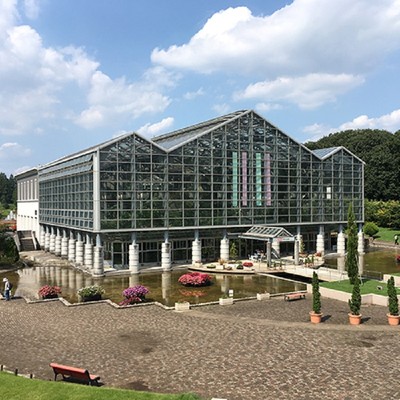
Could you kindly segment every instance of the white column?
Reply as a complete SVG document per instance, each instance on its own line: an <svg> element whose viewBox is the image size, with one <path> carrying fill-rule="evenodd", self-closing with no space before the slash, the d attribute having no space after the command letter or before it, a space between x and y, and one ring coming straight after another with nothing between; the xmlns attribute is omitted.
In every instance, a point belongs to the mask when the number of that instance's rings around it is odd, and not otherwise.
<svg viewBox="0 0 400 400"><path fill-rule="evenodd" d="M357 250L359 255L365 253L364 242L364 236L362 228L362 224L359 225L358 240L358 246Z"/></svg>
<svg viewBox="0 0 400 400"><path fill-rule="evenodd" d="M77 234L76 249L76 264L81 265L83 265L84 258L83 255L84 255L83 250L83 243L82 238L80 233Z"/></svg>
<svg viewBox="0 0 400 400"><path fill-rule="evenodd" d="M337 238L337 253L341 255L345 255L345 237L343 231L343 226L341 225L339 229L339 232Z"/></svg>
<svg viewBox="0 0 400 400"><path fill-rule="evenodd" d="M50 240L49 251L52 253L56 252L55 251L55 239L56 237L54 233L54 228L51 228Z"/></svg>
<svg viewBox="0 0 400 400"><path fill-rule="evenodd" d="M45 234L46 236L45 228L42 226L40 226L40 243L41 249L44 249L45 247Z"/></svg>
<svg viewBox="0 0 400 400"><path fill-rule="evenodd" d="M225 237L221 240L220 245L220 258L223 260L228 261L229 259L229 239Z"/></svg>
<svg viewBox="0 0 400 400"><path fill-rule="evenodd" d="M161 255L161 266L164 271L167 271L171 270L171 246L169 242L164 242L163 244L162 242Z"/></svg>
<svg viewBox="0 0 400 400"><path fill-rule="evenodd" d="M267 248L267 263L268 267L271 267L272 263L271 265L271 258L272 260L271 253L271 241L269 238L266 244Z"/></svg>
<svg viewBox="0 0 400 400"><path fill-rule="evenodd" d="M70 232L70 238L68 242L68 260L73 262L77 261L75 260L76 252L76 240L75 240L72 232Z"/></svg>
<svg viewBox="0 0 400 400"><path fill-rule="evenodd" d="M86 235L86 242L84 246L84 265L88 270L92 270L93 266L93 246L91 242L91 239L89 235Z"/></svg>
<svg viewBox="0 0 400 400"><path fill-rule="evenodd" d="M103 276L104 274L104 263L103 248L102 246L98 246L96 245L93 250L93 275L98 276Z"/></svg>
<svg viewBox="0 0 400 400"><path fill-rule="evenodd" d="M322 257L324 254L324 230L323 226L320 226L319 229L319 234L317 235L316 250L317 253L321 253Z"/></svg>
<svg viewBox="0 0 400 400"><path fill-rule="evenodd" d="M67 259L68 257L68 240L65 229L64 231L63 229L63 235L61 241L61 256L63 259Z"/></svg>
<svg viewBox="0 0 400 400"><path fill-rule="evenodd" d="M295 238L294 247L294 263L295 265L299 265L299 259L300 243L296 236Z"/></svg>
<svg viewBox="0 0 400 400"><path fill-rule="evenodd" d="M195 239L192 243L192 264L199 262L201 263L202 258L201 255L201 242L199 239Z"/></svg>
<svg viewBox="0 0 400 400"><path fill-rule="evenodd" d="M47 229L45 235L44 248L46 252L50 251L50 234Z"/></svg>
<svg viewBox="0 0 400 400"><path fill-rule="evenodd" d="M277 238L273 238L272 243L272 248L276 253L279 258L280 256L280 243Z"/></svg>
<svg viewBox="0 0 400 400"><path fill-rule="evenodd" d="M129 269L131 274L138 274L139 272L139 245L135 242L133 242L129 247Z"/></svg>
<svg viewBox="0 0 400 400"><path fill-rule="evenodd" d="M61 244L62 238L60 232L61 231L57 228L55 240L55 252L54 252L56 256L61 256Z"/></svg>

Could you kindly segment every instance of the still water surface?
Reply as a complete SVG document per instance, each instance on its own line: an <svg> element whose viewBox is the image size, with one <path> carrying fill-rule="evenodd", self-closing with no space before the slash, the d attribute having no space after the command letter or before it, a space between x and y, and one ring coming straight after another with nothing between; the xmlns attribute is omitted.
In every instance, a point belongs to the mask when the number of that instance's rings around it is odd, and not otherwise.
<svg viewBox="0 0 400 400"><path fill-rule="evenodd" d="M38 299L38 289L45 284L61 286L62 296L72 303L78 302L77 290L83 287L93 285L101 285L105 290L105 297L118 304L123 299L122 292L125 288L140 284L146 286L150 291L147 298L172 307L176 301L188 301L193 304L215 301L223 294L227 294L229 290L233 290L235 298L253 297L258 293L268 292L272 294L288 292L298 290L305 290L305 284L280 279L268 276L256 275L238 275L210 274L213 278L213 284L207 287L199 288L192 288L184 287L178 283L179 277L188 271L183 269L167 272L144 273L139 275L111 276L99 278L94 278L74 268L55 267L39 267L27 268L7 273L0 273L0 283L4 275L8 277L14 286L13 292L18 296L24 296L31 299ZM391 273L400 272L400 263L396 263L396 256L400 254L400 249L374 249L359 258L365 275L382 279L384 273ZM327 258L325 266L335 269L344 265L344 260L337 258Z"/></svg>

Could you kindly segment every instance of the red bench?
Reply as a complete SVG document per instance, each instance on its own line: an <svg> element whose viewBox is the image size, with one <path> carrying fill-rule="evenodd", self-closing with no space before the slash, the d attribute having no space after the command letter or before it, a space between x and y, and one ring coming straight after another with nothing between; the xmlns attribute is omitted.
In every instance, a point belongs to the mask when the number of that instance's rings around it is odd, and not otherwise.
<svg viewBox="0 0 400 400"><path fill-rule="evenodd" d="M50 363L50 367L52 367L55 375L54 379L56 382L58 374L62 375L63 379L70 378L77 381L84 382L90 385L94 385L98 386L98 380L100 380L100 376L93 375L89 373L87 369L77 368L63 365L55 363Z"/></svg>
<svg viewBox="0 0 400 400"><path fill-rule="evenodd" d="M301 299L305 299L305 293L291 293L289 294L285 294L284 296L284 300L287 301L297 300Z"/></svg>

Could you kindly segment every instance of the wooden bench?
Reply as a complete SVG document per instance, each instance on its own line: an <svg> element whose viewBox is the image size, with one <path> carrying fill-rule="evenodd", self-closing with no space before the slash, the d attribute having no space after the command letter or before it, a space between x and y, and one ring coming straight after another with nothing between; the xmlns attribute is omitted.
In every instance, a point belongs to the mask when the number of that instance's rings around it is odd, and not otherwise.
<svg viewBox="0 0 400 400"><path fill-rule="evenodd" d="M287 301L297 300L301 299L305 299L305 293L291 293L289 294L285 294L284 296L284 300Z"/></svg>
<svg viewBox="0 0 400 400"><path fill-rule="evenodd" d="M94 385L98 386L98 380L100 380L100 376L93 375L89 373L87 369L78 368L59 364L55 363L50 363L50 367L52 367L55 375L54 379L56 382L58 374L62 375L64 381L68 378L72 380L81 381L79 382L84 382L90 385Z"/></svg>

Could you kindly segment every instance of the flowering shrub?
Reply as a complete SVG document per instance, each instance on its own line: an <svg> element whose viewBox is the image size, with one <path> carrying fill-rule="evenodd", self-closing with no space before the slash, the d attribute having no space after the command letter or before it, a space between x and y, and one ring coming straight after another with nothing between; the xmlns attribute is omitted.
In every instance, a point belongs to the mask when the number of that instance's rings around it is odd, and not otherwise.
<svg viewBox="0 0 400 400"><path fill-rule="evenodd" d="M141 285L136 285L136 286L125 289L122 293L125 299L121 302L118 304L123 305L129 305L134 304L145 301L145 297L149 292L149 290L145 287Z"/></svg>
<svg viewBox="0 0 400 400"><path fill-rule="evenodd" d="M207 274L198 272L191 272L193 273L188 273L181 276L178 280L178 282L185 286L206 286L211 284L211 276Z"/></svg>
<svg viewBox="0 0 400 400"><path fill-rule="evenodd" d="M397 255L396 258L396 262L400 263L400 255Z"/></svg>
<svg viewBox="0 0 400 400"><path fill-rule="evenodd" d="M242 265L245 267L253 267L253 263L249 261L244 261Z"/></svg>
<svg viewBox="0 0 400 400"><path fill-rule="evenodd" d="M51 298L58 297L58 293L59 295L61 292L61 288L57 286L55 286L45 285L40 288L38 292L39 296L43 298L43 299L47 298Z"/></svg>
<svg viewBox="0 0 400 400"><path fill-rule="evenodd" d="M105 292L103 288L101 286L93 285L94 286L89 286L79 289L77 293L81 298L85 298L100 297Z"/></svg>

